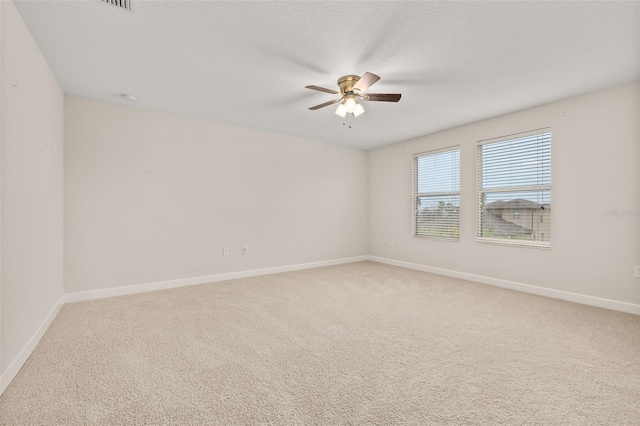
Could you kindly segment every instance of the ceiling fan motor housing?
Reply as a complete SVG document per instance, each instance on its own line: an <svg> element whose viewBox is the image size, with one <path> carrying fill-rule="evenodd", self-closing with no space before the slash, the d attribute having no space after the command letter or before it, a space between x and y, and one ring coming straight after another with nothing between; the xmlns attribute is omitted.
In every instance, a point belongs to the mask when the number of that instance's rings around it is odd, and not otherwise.
<svg viewBox="0 0 640 426"><path fill-rule="evenodd" d="M340 89L343 94L350 93L348 92L353 92L353 86L360 80L360 76L354 75L345 75L347 76L340 77L337 82Z"/></svg>

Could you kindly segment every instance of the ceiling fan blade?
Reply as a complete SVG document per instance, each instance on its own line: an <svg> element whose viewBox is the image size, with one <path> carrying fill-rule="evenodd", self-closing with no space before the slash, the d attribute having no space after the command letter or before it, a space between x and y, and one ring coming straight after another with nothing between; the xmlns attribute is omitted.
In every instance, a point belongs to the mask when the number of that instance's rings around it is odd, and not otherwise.
<svg viewBox="0 0 640 426"><path fill-rule="evenodd" d="M334 99L334 100L317 105L309 108L309 110L317 110L324 107L334 104L340 101L342 99Z"/></svg>
<svg viewBox="0 0 640 426"><path fill-rule="evenodd" d="M324 92L332 94L339 94L340 92L330 89L317 86L313 85L307 85L309 86L305 86L305 88L315 90Z"/></svg>
<svg viewBox="0 0 640 426"><path fill-rule="evenodd" d="M367 95L363 95L363 98L368 101L372 101L393 102L398 102L401 98L401 94L365 94Z"/></svg>
<svg viewBox="0 0 640 426"><path fill-rule="evenodd" d="M363 92L380 79L380 77L374 74L366 71L363 75L353 87L353 91Z"/></svg>

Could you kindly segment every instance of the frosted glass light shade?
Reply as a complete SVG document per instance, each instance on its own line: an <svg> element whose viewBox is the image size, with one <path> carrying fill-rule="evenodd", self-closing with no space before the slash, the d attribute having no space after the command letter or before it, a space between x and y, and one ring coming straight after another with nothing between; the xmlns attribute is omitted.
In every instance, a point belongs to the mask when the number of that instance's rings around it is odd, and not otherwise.
<svg viewBox="0 0 640 426"><path fill-rule="evenodd" d="M352 97L348 97L350 98L347 98L344 104L345 104L347 114L348 113L353 113L355 110L357 104L356 100Z"/></svg>
<svg viewBox="0 0 640 426"><path fill-rule="evenodd" d="M363 107L360 103L357 103L353 112L354 117L357 117L365 112L364 108Z"/></svg>

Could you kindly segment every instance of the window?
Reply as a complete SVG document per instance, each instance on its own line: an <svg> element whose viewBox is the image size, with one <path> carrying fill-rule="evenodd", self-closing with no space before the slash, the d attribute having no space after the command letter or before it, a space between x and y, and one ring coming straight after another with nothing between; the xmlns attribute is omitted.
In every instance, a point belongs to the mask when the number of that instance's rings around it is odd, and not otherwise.
<svg viewBox="0 0 640 426"><path fill-rule="evenodd" d="M460 151L457 147L414 155L413 216L413 235L417 237L457 240L459 239L459 219L460 209L459 205L460 191Z"/></svg>
<svg viewBox="0 0 640 426"><path fill-rule="evenodd" d="M550 248L551 179L551 137L550 128L496 139L478 142L477 151L477 193L478 197L477 218L477 240L483 242L542 247Z"/></svg>

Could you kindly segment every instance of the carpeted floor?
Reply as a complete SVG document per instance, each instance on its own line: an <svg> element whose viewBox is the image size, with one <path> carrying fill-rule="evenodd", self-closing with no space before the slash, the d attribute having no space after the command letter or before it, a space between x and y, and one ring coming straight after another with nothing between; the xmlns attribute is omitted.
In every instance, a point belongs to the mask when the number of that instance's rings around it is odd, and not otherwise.
<svg viewBox="0 0 640 426"><path fill-rule="evenodd" d="M0 400L0 425L102 424L425 424L640 425L640 317L370 262L365 262L65 305L29 360Z"/></svg>

